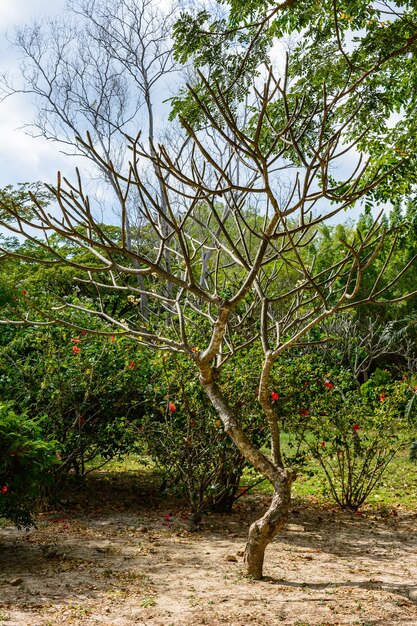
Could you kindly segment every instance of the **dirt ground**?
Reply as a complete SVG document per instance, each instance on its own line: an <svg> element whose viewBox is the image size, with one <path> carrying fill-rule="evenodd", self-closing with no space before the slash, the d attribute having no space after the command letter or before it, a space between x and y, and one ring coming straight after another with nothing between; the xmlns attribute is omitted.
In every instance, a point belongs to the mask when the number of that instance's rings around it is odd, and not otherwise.
<svg viewBox="0 0 417 626"><path fill-rule="evenodd" d="M242 556L248 524L265 510L267 500L262 496L249 496L240 499L233 515L207 515L203 531L191 534L187 530L187 515L179 502L165 502L155 495L140 475L131 475L123 479L103 473L90 479L82 491L63 494L60 506L40 515L38 528L25 532L9 526L0 528L0 624L10 626L100 625L105 626L124 626L136 624L143 626L243 626L250 625L333 626L348 624L363 626L417 625L417 513L402 510L370 512L358 516L319 506L312 501L295 502L286 529L267 550L265 579L259 583L242 578Z"/></svg>

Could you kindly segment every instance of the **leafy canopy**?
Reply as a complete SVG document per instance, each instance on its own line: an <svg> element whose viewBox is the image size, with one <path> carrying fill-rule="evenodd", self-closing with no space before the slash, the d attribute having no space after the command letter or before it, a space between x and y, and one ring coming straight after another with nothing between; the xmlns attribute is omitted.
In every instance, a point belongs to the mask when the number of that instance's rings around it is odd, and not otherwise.
<svg viewBox="0 0 417 626"><path fill-rule="evenodd" d="M192 60L197 73L191 85L193 94L185 89L173 101L173 116L180 115L193 124L204 125L204 117L194 95L208 106L211 99L202 76L215 83L228 98L229 105L243 101L254 81L268 65L283 66L285 51L288 55L287 77L289 98L309 103L312 111L323 106L322 101L338 98L338 107L332 110L331 128L336 128L350 118L344 141L357 141L357 149L373 163L374 171L385 172L392 171L385 181L370 192L373 201L386 201L413 191L416 171L417 111L416 101L417 67L415 56L417 48L417 6L415 2L401 1L386 3L355 0L340 2L333 0L287 0L279 3L256 0L221 0L218 12L199 11L194 14L183 12L175 25L176 57L182 62ZM284 116L282 111L270 110L271 122Z"/></svg>

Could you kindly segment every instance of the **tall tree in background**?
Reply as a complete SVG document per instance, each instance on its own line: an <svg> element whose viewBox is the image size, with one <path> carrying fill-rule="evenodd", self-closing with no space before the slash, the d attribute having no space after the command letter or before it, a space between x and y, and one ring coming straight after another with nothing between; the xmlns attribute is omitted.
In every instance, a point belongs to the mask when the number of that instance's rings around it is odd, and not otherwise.
<svg viewBox="0 0 417 626"><path fill-rule="evenodd" d="M93 173L99 176L100 183L95 185L97 201L102 202L103 182L111 188L115 196L114 206L103 206L104 210L114 209L125 223L128 246L130 242L132 229L140 230L144 224L136 222L137 215L132 209L136 200L132 197L126 202L124 187L101 162L111 162L120 168L127 160L125 134L142 128L141 142L149 151L155 142L169 110L166 106L165 116L160 101L161 92L166 99L178 78L178 65L173 59L170 33L173 23L174 9L163 11L150 0L140 0L135 2L108 0L71 0L63 17L44 21L39 21L17 28L12 41L21 58L19 78L4 74L2 78L3 99L21 92L32 98L38 115L26 128L29 133L60 143L65 154L83 156L94 163ZM78 139L88 133L97 155L86 150ZM164 203L163 191L158 182L158 177L154 175L155 191L162 207ZM146 296L142 297L142 311L147 316L148 305ZM166 233L167 225L161 216L161 229Z"/></svg>
<svg viewBox="0 0 417 626"><path fill-rule="evenodd" d="M379 30L371 48L367 30L359 47L362 52L353 68L343 44L342 16L335 4L288 1L270 8L262 2L232 3L229 22L210 22L210 14L183 15L176 27L180 59L192 58L198 71L191 85L174 101L174 113L180 118L186 143L177 150L162 145L146 147L138 137L129 139L130 162L119 167L101 154L91 136L79 141L83 151L114 181L122 214L129 199L134 197L138 218L145 227L130 240L123 220L121 237L114 236L95 217L79 176L74 184L58 176L57 186L49 188L59 204L60 215L46 211L40 202L28 216L21 213L17 205L1 205L8 217L0 224L34 242L35 252L19 256L29 262L71 265L79 270L79 279L94 286L98 297L91 303L59 298L40 310L32 293L19 300L6 323L63 324L82 330L71 319L73 309L107 321L110 333L120 332L151 348L183 353L194 363L196 375L227 432L248 462L274 486L271 504L264 516L251 525L245 553L246 572L257 579L262 576L265 549L285 522L290 502L292 472L285 467L281 446L281 429L278 414L279 390L271 388L270 376L282 353L314 344L311 332L320 322L363 303L399 302L405 294L396 292L396 282L415 262L415 256L387 281L387 269L397 240L378 220L340 240L340 251L319 268L310 246L319 225L359 202L386 197L388 188L399 194L413 168L412 137L404 131L406 145L396 146L390 127L359 123L369 112L369 93L378 94L385 84L387 64L403 64L415 45L412 35L404 39L408 25L382 44ZM268 455L245 434L238 404L226 399L223 365L256 345L260 360L252 362L256 376L252 400L260 404L271 436ZM285 33L304 27L306 36L291 56L282 55L275 64L267 55L268 46ZM132 308L122 319L112 316L107 296L112 291L125 296ZM51 235L57 233L85 254L81 262L54 244ZM364 279L381 252L385 259L371 281ZM227 161L222 163L215 156L215 145L227 146ZM347 25L360 26L365 18L348 14ZM211 249L202 281L202 248ZM144 295L150 302L147 316L138 305ZM156 175L161 194L155 194L149 171ZM357 16L365 10L364 3L354 3ZM378 150L378 140L387 142L386 154ZM372 9L369 22L379 15ZM309 57L314 74L306 65ZM5 249L5 255L20 253Z"/></svg>

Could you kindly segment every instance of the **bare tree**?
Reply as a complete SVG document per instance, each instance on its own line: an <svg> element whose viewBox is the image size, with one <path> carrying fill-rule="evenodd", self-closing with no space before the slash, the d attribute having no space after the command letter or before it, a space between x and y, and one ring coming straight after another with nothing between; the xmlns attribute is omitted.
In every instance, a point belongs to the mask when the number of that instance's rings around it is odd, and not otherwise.
<svg viewBox="0 0 417 626"><path fill-rule="evenodd" d="M362 320L353 318L352 315L341 315L332 319L324 325L323 331L336 342L337 339L337 346L340 351L345 362L359 383L368 380L371 371L376 362L395 359L406 364L408 370L415 370L415 343L409 330L414 326L413 320L406 319L394 321L384 322L376 318L368 317Z"/></svg>
<svg viewBox="0 0 417 626"><path fill-rule="evenodd" d="M168 97L169 91L164 91L171 76L178 72L178 67L173 58L170 35L175 9L162 10L151 0L71 0L64 18L35 22L16 29L12 42L21 56L20 73L18 81L5 74L1 78L3 99L18 93L24 93L33 100L38 113L32 123L26 125L27 132L60 143L64 154L82 156L93 162L102 188L103 182L109 185L116 197L113 209L119 212L126 225L127 246L131 241L131 222L136 219L133 209L135 202L133 195L126 197L124 188L103 163L112 162L116 168L122 167L128 157L126 150L125 133L142 128L142 143L149 151L157 140L158 122L155 118L155 108L161 117L160 95ZM78 139L88 132L95 149L92 153ZM142 296L142 314L148 315L148 299ZM164 207L164 190L157 184L160 205ZM166 232L167 226L161 215L161 228ZM137 276L142 287L142 278Z"/></svg>
<svg viewBox="0 0 417 626"><path fill-rule="evenodd" d="M59 216L36 202L31 216L20 213L18 205L1 206L8 216L0 225L33 241L40 254L11 253L28 262L71 265L80 271L79 280L94 285L98 296L94 304L62 300L41 311L29 294L12 311L6 324L63 324L81 331L71 320L72 309L108 322L110 335L119 332L147 347L186 354L193 363L199 381L221 420L225 430L247 460L273 487L272 501L265 515L251 525L245 553L246 573L257 579L262 576L265 549L285 523L289 507L293 474L284 464L278 415L271 396L270 377L275 363L286 350L311 345L310 331L326 319L361 304L382 302L393 289L396 280L385 283L385 271L380 272L367 293L359 295L363 276L389 240L378 218L365 234L359 233L343 241L344 252L319 271L310 245L319 225L361 199L388 177L398 164L383 172L361 156L342 182L334 182L330 173L356 145L345 143L355 111L343 121L336 115L352 86L328 95L325 90L314 101L290 97L286 75L279 80L269 66L264 83L253 91L257 113L250 124L242 124L240 114L230 108L221 86L199 76L209 98L202 99L191 87L190 93L207 120L203 130L182 119L189 143L185 164L178 153L161 145L146 149L138 138L130 138L130 164L120 168L100 154L91 136L79 144L115 182L122 207L133 193L137 210L146 228L128 245L123 221L120 237L111 235L103 224L95 220L79 174L75 184L59 175L56 187L49 187L60 209ZM270 435L270 454L263 453L246 434L239 413L226 400L222 370L224 364L257 343L263 358L252 364L260 379L254 401L261 405ZM106 294L114 292L131 302L131 313L123 319L115 318L106 306ZM157 175L164 202L150 188L145 174L147 163ZM218 140L228 147L226 163L219 163L213 153L213 143ZM70 256L50 238L55 233L72 243ZM149 300L149 318L144 317L136 303L145 295ZM211 250L202 280L202 249ZM289 191L284 197L281 192L284 182ZM83 257L74 254L74 247L83 252ZM414 259L401 271L400 276L412 265ZM171 292L160 288L170 283ZM270 110L281 112L272 118ZM391 297L395 302L405 296Z"/></svg>
<svg viewBox="0 0 417 626"><path fill-rule="evenodd" d="M32 123L25 125L28 132L59 143L67 154L78 154L93 160L105 178L111 182L111 173L77 140L88 132L102 158L120 167L125 159L124 133L141 126L147 145L156 140L155 97L160 114L161 109L159 101L170 75L178 71L178 67L173 59L170 35L174 14L174 9L165 11L156 8L152 0L137 0L133 2L110 0L70 0L65 17L43 21L37 21L18 28L11 40L21 58L19 78L2 74L2 99L21 92L32 98L38 112Z"/></svg>

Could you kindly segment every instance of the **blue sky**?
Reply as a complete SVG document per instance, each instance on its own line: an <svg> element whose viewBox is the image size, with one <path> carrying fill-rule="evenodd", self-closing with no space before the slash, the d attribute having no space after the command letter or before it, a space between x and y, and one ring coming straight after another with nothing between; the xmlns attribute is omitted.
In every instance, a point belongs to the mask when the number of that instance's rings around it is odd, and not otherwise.
<svg viewBox="0 0 417 626"><path fill-rule="evenodd" d="M84 171L89 168L85 160L61 155L59 144L40 138L33 138L23 126L31 123L36 115L36 110L29 95L14 95L0 103L0 188L10 184L39 181L55 183L58 169L71 178L76 164ZM0 74L4 73L19 78L19 51L10 44L16 26L21 26L35 19L49 18L61 15L65 10L67 0L0 0ZM169 81L160 95L160 104L155 109L156 123L162 111L165 119L168 110L167 105L162 105L162 101L172 94L171 89L175 86ZM166 0L157 0L158 7L163 5ZM172 76L173 83L177 80Z"/></svg>
<svg viewBox="0 0 417 626"><path fill-rule="evenodd" d="M35 114L35 110L28 96L14 96L0 103L0 188L10 184L39 181L55 183L56 177L56 172L60 170L71 178L75 164L74 158L66 157L60 153L58 144L39 138L32 138L22 126L31 122ZM12 38L14 26L29 22L33 19L58 15L65 10L66 0L0 0L0 72L8 72L17 76L19 72L18 63L18 53L10 44L7 39L7 32ZM344 212L342 221L348 216ZM85 160L83 164L85 169Z"/></svg>
<svg viewBox="0 0 417 626"><path fill-rule="evenodd" d="M22 125L31 121L34 111L28 98L21 96L15 96L0 103L0 187L10 184L40 180L54 182L57 169L68 167L68 160L60 154L57 146L44 140L31 138L23 129L18 130ZM16 52L7 40L7 33L12 35L14 26L25 23L34 18L58 15L65 7L65 0L0 0L0 71L18 75L18 60Z"/></svg>

